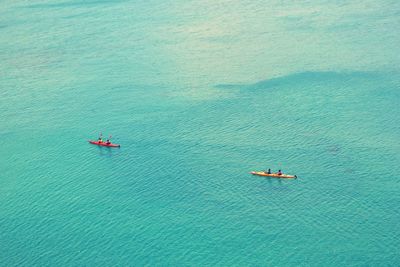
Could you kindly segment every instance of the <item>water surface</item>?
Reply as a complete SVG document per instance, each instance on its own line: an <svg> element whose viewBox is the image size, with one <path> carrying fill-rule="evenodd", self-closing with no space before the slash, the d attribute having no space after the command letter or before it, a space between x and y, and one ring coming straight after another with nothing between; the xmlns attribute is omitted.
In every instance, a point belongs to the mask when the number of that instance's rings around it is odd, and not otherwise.
<svg viewBox="0 0 400 267"><path fill-rule="evenodd" d="M399 203L400 130L399 21L400 4L396 1L301 1L294 3L255 1L248 2L226 1L70 1L6 1L0 5L0 170L0 263L4 266L92 266L97 265L206 266L395 266L399 264L400 237L398 233ZM296 180L279 180L251 176L247 172L267 168L280 169L300 177ZM100 133L113 135L113 141L122 144L120 149L99 148L86 142Z"/></svg>

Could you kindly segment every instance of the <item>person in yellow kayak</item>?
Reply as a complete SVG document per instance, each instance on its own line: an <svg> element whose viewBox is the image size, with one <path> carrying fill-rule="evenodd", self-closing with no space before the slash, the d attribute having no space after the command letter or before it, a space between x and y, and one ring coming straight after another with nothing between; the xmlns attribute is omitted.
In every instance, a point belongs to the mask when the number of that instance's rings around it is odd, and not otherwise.
<svg viewBox="0 0 400 267"><path fill-rule="evenodd" d="M275 174L279 175L282 175L282 171L280 170L277 170L279 171Z"/></svg>
<svg viewBox="0 0 400 267"><path fill-rule="evenodd" d="M271 169L270 168L266 171L264 171L264 173L269 174L271 174Z"/></svg>

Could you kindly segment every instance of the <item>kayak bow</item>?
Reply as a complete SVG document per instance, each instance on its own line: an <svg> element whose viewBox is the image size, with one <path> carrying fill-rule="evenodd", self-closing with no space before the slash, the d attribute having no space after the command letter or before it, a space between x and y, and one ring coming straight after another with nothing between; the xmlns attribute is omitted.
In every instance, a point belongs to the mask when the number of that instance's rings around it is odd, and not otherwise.
<svg viewBox="0 0 400 267"><path fill-rule="evenodd" d="M273 173L269 174L265 172L261 172L251 171L253 172L249 172L253 175L263 176L277 178L297 178L297 176L295 175L282 174L280 175Z"/></svg>
<svg viewBox="0 0 400 267"><path fill-rule="evenodd" d="M107 144L106 142L102 142L89 140L88 142L91 144L98 145L98 146L113 147L120 147L120 145L118 144L111 144L113 143Z"/></svg>

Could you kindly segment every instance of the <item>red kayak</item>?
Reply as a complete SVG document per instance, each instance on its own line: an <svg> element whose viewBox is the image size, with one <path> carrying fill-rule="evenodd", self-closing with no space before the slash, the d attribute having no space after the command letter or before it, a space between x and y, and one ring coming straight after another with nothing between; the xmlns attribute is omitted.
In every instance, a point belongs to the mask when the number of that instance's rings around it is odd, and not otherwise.
<svg viewBox="0 0 400 267"><path fill-rule="evenodd" d="M113 144L111 143L107 144L106 142L102 141L103 142L89 140L88 142L95 145L109 147L120 147L120 145L118 144Z"/></svg>

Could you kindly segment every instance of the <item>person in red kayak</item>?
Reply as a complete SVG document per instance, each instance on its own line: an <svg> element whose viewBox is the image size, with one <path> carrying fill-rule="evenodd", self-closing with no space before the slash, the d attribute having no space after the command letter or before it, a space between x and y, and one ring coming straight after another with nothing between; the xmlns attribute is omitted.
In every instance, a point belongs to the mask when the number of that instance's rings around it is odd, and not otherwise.
<svg viewBox="0 0 400 267"><path fill-rule="evenodd" d="M110 142L111 136L107 139L106 143L107 145L111 144L111 140Z"/></svg>
<svg viewBox="0 0 400 267"><path fill-rule="evenodd" d="M98 142L101 143L103 142L102 138L102 134L100 132L100 135L98 139Z"/></svg>

